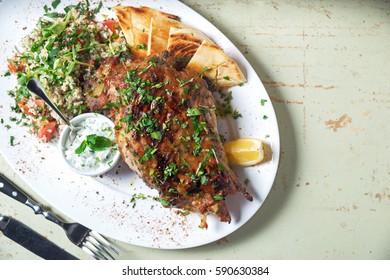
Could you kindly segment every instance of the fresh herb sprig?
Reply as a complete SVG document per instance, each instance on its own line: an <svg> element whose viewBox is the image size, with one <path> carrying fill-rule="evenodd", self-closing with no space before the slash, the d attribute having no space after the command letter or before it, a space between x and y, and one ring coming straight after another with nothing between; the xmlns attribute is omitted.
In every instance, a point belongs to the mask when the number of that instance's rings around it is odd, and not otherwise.
<svg viewBox="0 0 390 280"><path fill-rule="evenodd" d="M86 137L86 138L75 151L76 154L80 154L84 152L87 147L93 151L95 152L98 151L103 151L109 148L113 145L112 141L108 138L103 136L100 136L95 134L91 134Z"/></svg>

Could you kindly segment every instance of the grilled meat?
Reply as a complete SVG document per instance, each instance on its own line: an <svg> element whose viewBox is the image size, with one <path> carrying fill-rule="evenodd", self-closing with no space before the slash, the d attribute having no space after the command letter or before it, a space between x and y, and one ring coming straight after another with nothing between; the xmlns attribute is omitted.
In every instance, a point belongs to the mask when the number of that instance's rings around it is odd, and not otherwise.
<svg viewBox="0 0 390 280"><path fill-rule="evenodd" d="M221 221L230 223L231 219L224 197L240 191L251 202L252 198L240 184L237 177L228 165L226 157L218 132L212 92L208 90L208 85L198 74L187 70L178 71L175 67L175 60L165 52L140 59L134 59L130 57L109 58L103 61L95 76L88 84L89 95L87 101L90 110L109 109L108 114L116 125L116 138L122 157L132 170L138 174L149 187L157 189L163 206L178 208L202 214L201 227L207 227L206 216L209 212L218 216Z"/></svg>

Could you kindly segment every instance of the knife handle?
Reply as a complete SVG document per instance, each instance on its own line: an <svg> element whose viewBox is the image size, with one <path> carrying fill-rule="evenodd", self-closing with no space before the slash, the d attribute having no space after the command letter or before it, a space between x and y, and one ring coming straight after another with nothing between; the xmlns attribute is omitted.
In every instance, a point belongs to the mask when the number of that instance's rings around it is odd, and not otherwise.
<svg viewBox="0 0 390 280"><path fill-rule="evenodd" d="M0 191L12 198L13 198L20 202L24 204L27 202L28 198L22 191L18 189L15 185L2 175L0 173Z"/></svg>
<svg viewBox="0 0 390 280"><path fill-rule="evenodd" d="M77 260L77 258L55 244L43 236L33 230L22 223L10 217L6 216L0 216L0 230L4 235L40 257L47 260Z"/></svg>

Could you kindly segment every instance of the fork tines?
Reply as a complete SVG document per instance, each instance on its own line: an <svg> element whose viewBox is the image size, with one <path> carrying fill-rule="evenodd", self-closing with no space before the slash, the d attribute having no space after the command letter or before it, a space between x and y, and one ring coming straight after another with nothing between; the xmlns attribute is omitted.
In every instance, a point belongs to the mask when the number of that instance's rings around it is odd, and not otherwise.
<svg viewBox="0 0 390 280"><path fill-rule="evenodd" d="M102 236L98 233L94 231L90 231L84 242L82 244L81 248L88 254L92 257L97 260L115 260L115 259L110 252L114 252L115 254L120 255L119 251Z"/></svg>

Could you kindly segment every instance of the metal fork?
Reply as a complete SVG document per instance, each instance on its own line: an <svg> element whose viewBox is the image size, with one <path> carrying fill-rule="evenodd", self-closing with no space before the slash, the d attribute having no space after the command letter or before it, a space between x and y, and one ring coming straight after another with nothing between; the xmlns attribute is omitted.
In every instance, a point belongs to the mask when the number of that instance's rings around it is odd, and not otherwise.
<svg viewBox="0 0 390 280"><path fill-rule="evenodd" d="M51 212L45 210L43 206L33 200L26 195L17 187L0 173L0 191L33 209L35 214L41 214L50 221L62 227L70 241L76 245L93 258L97 260L114 260L113 253L120 255L119 251L100 234L78 223L65 223Z"/></svg>

